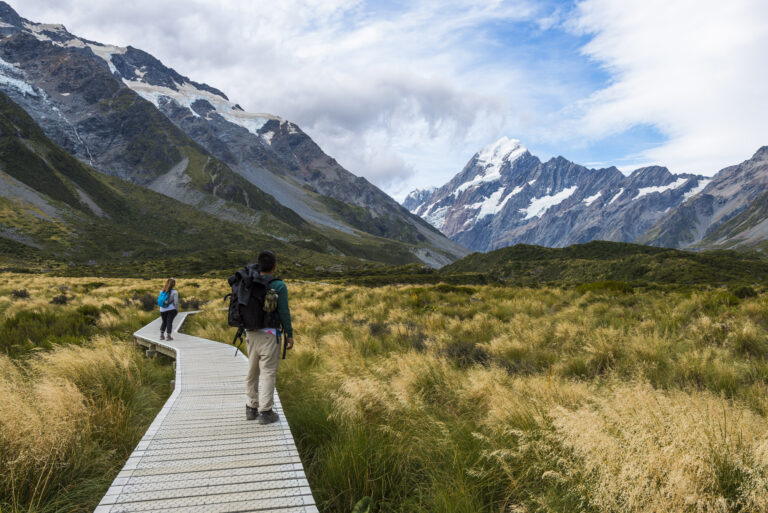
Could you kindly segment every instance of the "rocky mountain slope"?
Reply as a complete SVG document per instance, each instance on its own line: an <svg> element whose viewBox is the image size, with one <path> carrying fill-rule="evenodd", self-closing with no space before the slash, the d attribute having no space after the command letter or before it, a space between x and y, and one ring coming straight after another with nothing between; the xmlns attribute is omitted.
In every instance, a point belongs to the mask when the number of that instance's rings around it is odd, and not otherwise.
<svg viewBox="0 0 768 513"><path fill-rule="evenodd" d="M763 146L751 158L737 165L724 168L716 174L700 194L673 210L637 241L644 243L672 247L713 248L764 248L768 239L768 209L766 205L768 198L768 146Z"/></svg>
<svg viewBox="0 0 768 513"><path fill-rule="evenodd" d="M255 226L290 240L309 237L325 245L326 252L367 257L380 254L379 247L397 245L397 261L419 261L441 266L467 251L409 212L376 187L342 168L293 123L272 115L247 113L215 88L188 79L139 49L114 47L76 37L60 25L37 24L21 18L10 6L0 1L0 89L25 109L56 144L100 171L149 188L211 214L242 225Z"/></svg>
<svg viewBox="0 0 768 513"><path fill-rule="evenodd" d="M0 92L0 245L3 257L32 258L53 258L76 262L92 260L106 261L141 256L157 257L186 255L212 247L224 248L237 246L240 236L234 226L177 201L115 177L106 176L87 166L52 142L26 112ZM247 234L255 240L281 246L285 244L255 231L247 230Z"/></svg>
<svg viewBox="0 0 768 513"><path fill-rule="evenodd" d="M403 203L414 213L421 216L452 239L478 251L486 251L521 243L555 247L562 247L598 239L625 242L634 241L663 218L670 211L701 191L709 183L709 179L691 174L674 175L662 167L640 168L627 177L614 167L603 169L589 169L559 157L543 162L533 155L517 140L502 138L473 156L464 169L445 185L433 191L413 191Z"/></svg>
<svg viewBox="0 0 768 513"><path fill-rule="evenodd" d="M379 267L382 255L393 257L393 261L407 261L410 252L394 241L370 238L368 250L374 258L363 259L330 254L325 250L329 244L339 245L350 253L355 252L342 241L325 241L321 234L295 226L285 226L294 240L288 241L273 237L259 225L246 226L222 219L141 186L99 172L77 159L51 141L29 115L6 95L0 91L0 264L5 268L43 268L68 274L125 276L198 275L210 272L227 272L254 258L254 248L269 247L279 253L281 275L305 276L319 270Z"/></svg>

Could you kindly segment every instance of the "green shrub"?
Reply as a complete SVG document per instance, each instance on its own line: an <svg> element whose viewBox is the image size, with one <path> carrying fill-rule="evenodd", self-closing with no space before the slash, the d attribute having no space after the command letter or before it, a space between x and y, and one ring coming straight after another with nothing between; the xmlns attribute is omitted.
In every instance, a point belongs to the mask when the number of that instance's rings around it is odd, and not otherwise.
<svg viewBox="0 0 768 513"><path fill-rule="evenodd" d="M91 325L95 325L99 318L101 314L101 310L93 305L83 305L78 307L76 311L79 314L85 319L87 323Z"/></svg>
<svg viewBox="0 0 768 513"><path fill-rule="evenodd" d="M14 299L27 299L30 297L29 292L25 289L18 289L12 291L11 296Z"/></svg>
<svg viewBox="0 0 768 513"><path fill-rule="evenodd" d="M148 312L154 310L156 303L156 298L149 293L145 293L145 294L139 297L139 301L143 310Z"/></svg>
<svg viewBox="0 0 768 513"><path fill-rule="evenodd" d="M81 288L84 293L87 293L97 289L105 286L107 284L106 283L98 281L94 282L92 282L86 283L81 285Z"/></svg>
<svg viewBox="0 0 768 513"><path fill-rule="evenodd" d="M76 311L55 311L47 310L39 311L23 310L8 318L0 327L0 350L12 357L19 357L35 349L49 349L58 344L81 344L84 338L91 335L94 323L91 318Z"/></svg>
<svg viewBox="0 0 768 513"><path fill-rule="evenodd" d="M62 294L53 297L50 302L51 304L60 305L66 305L68 301L68 296L67 298L66 294Z"/></svg>
<svg viewBox="0 0 768 513"><path fill-rule="evenodd" d="M448 358L454 361L461 368L465 368L477 364L484 365L488 365L491 359L488 353L474 341L460 340L453 340L446 345L443 349L443 354Z"/></svg>
<svg viewBox="0 0 768 513"><path fill-rule="evenodd" d="M742 287L735 288L732 292L735 296L741 299L752 298L757 297L757 293L753 287L749 286L740 286Z"/></svg>

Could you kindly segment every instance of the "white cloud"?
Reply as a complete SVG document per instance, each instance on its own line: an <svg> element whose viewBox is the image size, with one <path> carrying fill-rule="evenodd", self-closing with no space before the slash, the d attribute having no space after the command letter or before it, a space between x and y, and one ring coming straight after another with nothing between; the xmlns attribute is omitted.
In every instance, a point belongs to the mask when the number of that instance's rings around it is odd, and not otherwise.
<svg viewBox="0 0 768 513"><path fill-rule="evenodd" d="M95 41L141 48L188 77L218 88L249 111L274 113L298 123L322 148L352 172L364 176L394 194L412 186L441 183L457 172L475 151L500 135L517 100L503 86L516 71L510 68L478 70L488 62L478 47L490 44L481 26L490 23L509 23L536 18L538 10L526 0L489 1L475 0L430 1L393 6L378 2L367 5L357 0L287 0L267 3L236 0L217 2L170 0L136 0L132 2L76 0L24 0L23 5L11 0L21 15L34 21L64 23L71 32Z"/></svg>
<svg viewBox="0 0 768 513"><path fill-rule="evenodd" d="M749 157L760 145L768 144L768 95L764 94L768 73L764 56L768 43L768 3L763 0L649 0L642 2L584 0L571 10L561 4L531 0L458 0L385 3L356 0L285 0L278 2L179 0L102 0L9 0L22 16L40 22L62 22L75 34L100 42L140 47L191 79L219 88L249 111L274 113L298 123L328 153L354 174L364 176L400 199L412 188L443 184L458 172L474 153L501 136L516 138L544 159L540 146L567 157L574 148L598 148L583 159L631 169L642 163L667 165L673 170L710 173ZM648 150L632 148L624 155L599 150L601 140L642 124L652 125L669 137L666 143ZM588 58L608 71L609 84L596 83ZM583 57L573 56L574 32L588 37Z"/></svg>
<svg viewBox="0 0 768 513"><path fill-rule="evenodd" d="M593 36L583 50L586 55L602 64L612 77L612 83L580 103L569 123L569 130L595 140L643 124L653 125L668 137L666 143L638 154L638 159L668 166L675 172L696 172L710 174L750 157L757 148L768 143L768 95L764 92L768 81L768 69L765 65L768 46L768 3L763 0L646 0L642 2L618 2L611 0L585 0L578 5L578 17L572 21L571 29Z"/></svg>

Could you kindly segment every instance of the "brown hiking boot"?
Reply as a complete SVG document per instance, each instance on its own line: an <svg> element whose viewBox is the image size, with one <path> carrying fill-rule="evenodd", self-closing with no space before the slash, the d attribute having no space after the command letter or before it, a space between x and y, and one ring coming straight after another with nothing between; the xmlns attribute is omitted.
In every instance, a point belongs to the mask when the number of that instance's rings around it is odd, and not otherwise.
<svg viewBox="0 0 768 513"><path fill-rule="evenodd" d="M160 335L160 340L164 340L164 335L162 331Z"/></svg>
<svg viewBox="0 0 768 513"><path fill-rule="evenodd" d="M259 413L259 418L258 416L257 422L262 425L273 423L279 420L279 415L273 410L268 410Z"/></svg>
<svg viewBox="0 0 768 513"><path fill-rule="evenodd" d="M170 333L166 336L166 340L173 340L173 338Z"/></svg>

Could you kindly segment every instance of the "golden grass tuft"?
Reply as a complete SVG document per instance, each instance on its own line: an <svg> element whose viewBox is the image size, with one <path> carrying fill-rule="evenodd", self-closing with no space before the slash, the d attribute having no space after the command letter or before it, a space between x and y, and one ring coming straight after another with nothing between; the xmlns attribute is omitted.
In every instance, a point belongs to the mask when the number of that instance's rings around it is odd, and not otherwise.
<svg viewBox="0 0 768 513"><path fill-rule="evenodd" d="M53 278L46 276L0 274L0 328L6 336L26 341L28 345L0 344L0 507L4 511L88 511L94 508L168 394L168 381L172 373L170 367L146 360L126 339L128 334L157 314L143 311L133 297L146 284L137 280L110 280L87 278ZM11 290L27 289L30 299L11 298ZM67 305L51 304L51 299L62 294L67 296Z"/></svg>
<svg viewBox="0 0 768 513"><path fill-rule="evenodd" d="M765 457L768 435L766 420L741 406L706 392L661 392L644 383L630 385L619 385L604 397L592 398L589 403L575 410L560 407L551 411L557 439L578 456L582 472L596 480L589 502L600 511L636 512L705 511L768 511L768 461Z"/></svg>

